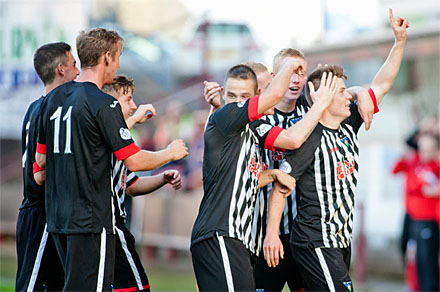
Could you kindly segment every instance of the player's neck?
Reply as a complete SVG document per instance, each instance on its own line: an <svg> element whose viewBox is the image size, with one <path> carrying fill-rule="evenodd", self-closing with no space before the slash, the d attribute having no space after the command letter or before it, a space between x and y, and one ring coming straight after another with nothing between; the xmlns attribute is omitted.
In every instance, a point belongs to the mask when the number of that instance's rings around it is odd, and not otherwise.
<svg viewBox="0 0 440 292"><path fill-rule="evenodd" d="M55 77L55 79L52 83L48 84L45 85L44 90L43 96L47 96L52 90L61 85L65 83L66 82L62 80L57 77Z"/></svg>
<svg viewBox="0 0 440 292"><path fill-rule="evenodd" d="M325 111L322 115L319 121L321 124L328 128L333 129L337 129L341 126L340 125L344 119L342 119L336 116L331 115L329 112Z"/></svg>
<svg viewBox="0 0 440 292"><path fill-rule="evenodd" d="M296 102L297 100L290 101L283 98L280 103L279 102L276 106L276 109L280 111L285 113L289 113L293 111L296 105Z"/></svg>
<svg viewBox="0 0 440 292"><path fill-rule="evenodd" d="M79 82L89 82L94 83L97 87L101 89L103 87L104 83L104 78L105 70L104 70L98 65L96 66L83 69L82 70L76 81Z"/></svg>

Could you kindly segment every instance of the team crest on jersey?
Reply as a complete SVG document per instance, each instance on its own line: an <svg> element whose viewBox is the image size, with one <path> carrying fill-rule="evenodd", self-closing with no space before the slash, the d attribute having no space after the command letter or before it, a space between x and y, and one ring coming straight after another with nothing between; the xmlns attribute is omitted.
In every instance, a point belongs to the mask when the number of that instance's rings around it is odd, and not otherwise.
<svg viewBox="0 0 440 292"><path fill-rule="evenodd" d="M244 100L243 102L241 102L237 103L237 107L242 108L244 106L245 102Z"/></svg>
<svg viewBox="0 0 440 292"><path fill-rule="evenodd" d="M295 117L289 118L288 123L291 124L295 124L302 119L302 116L298 117Z"/></svg>
<svg viewBox="0 0 440 292"><path fill-rule="evenodd" d="M343 283L347 288L350 292L352 291L353 286L351 281L347 282L343 282Z"/></svg>
<svg viewBox="0 0 440 292"><path fill-rule="evenodd" d="M279 168L282 171L289 174L292 170L290 163L288 163L285 159L281 164Z"/></svg>
<svg viewBox="0 0 440 292"><path fill-rule="evenodd" d="M120 135L123 140L127 140L131 139L131 135L129 130L125 128L120 128Z"/></svg>
<svg viewBox="0 0 440 292"><path fill-rule="evenodd" d="M262 124L256 128L257 133L262 137L263 136L272 128L272 126L267 124Z"/></svg>
<svg viewBox="0 0 440 292"><path fill-rule="evenodd" d="M348 147L350 146L350 142L348 138L349 137L345 137L341 139L341 142Z"/></svg>
<svg viewBox="0 0 440 292"><path fill-rule="evenodd" d="M114 102L110 105L108 105L112 108L115 108L118 103L118 101L117 100L113 101Z"/></svg>
<svg viewBox="0 0 440 292"><path fill-rule="evenodd" d="M274 161L279 161L283 160L285 156L283 151L278 150L274 150L276 151L273 151L271 157L273 162Z"/></svg>

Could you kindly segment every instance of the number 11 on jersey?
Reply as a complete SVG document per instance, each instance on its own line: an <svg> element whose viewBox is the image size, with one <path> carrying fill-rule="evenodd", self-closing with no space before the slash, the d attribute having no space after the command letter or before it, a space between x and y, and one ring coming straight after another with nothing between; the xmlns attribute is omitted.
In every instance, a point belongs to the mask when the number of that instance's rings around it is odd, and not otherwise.
<svg viewBox="0 0 440 292"><path fill-rule="evenodd" d="M50 120L55 120L54 123L54 153L60 153L59 146L59 136L61 120L62 107L60 105L54 113L50 118ZM64 154L71 154L71 118L72 106L70 106L67 111L63 118L63 121L66 121L66 143L64 151Z"/></svg>

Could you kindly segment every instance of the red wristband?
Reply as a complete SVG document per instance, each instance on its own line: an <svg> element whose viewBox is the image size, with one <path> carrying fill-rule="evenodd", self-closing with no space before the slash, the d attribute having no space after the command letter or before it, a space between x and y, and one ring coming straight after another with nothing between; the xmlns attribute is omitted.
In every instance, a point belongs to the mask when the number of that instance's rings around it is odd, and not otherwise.
<svg viewBox="0 0 440 292"><path fill-rule="evenodd" d="M42 168L36 163L38 162L34 162L33 165L33 173L36 173L40 171L44 171L45 169L46 168Z"/></svg>
<svg viewBox="0 0 440 292"><path fill-rule="evenodd" d="M379 110L377 103L376 97L372 89L370 88L369 87L368 91L371 98L373 102L374 106L374 114L380 111Z"/></svg>

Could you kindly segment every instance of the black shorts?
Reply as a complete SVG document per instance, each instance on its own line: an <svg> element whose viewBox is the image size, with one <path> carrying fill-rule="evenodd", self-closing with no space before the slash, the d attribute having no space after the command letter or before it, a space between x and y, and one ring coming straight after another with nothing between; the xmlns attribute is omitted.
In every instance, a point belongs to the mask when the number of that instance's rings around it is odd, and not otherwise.
<svg viewBox="0 0 440 292"><path fill-rule="evenodd" d="M285 235L281 235L280 239L282 242L284 250L284 259L280 259L279 264L274 268L268 266L262 250L257 260L255 268L255 277L256 289L262 291L282 291L286 283L288 284L290 291L300 291L303 287L302 279L297 265L293 260L289 242L290 238L290 234Z"/></svg>
<svg viewBox="0 0 440 292"><path fill-rule="evenodd" d="M144 290L149 291L150 289L149 281L135 248L135 239L126 226L122 223L116 223L116 252L114 276L114 292L123 291L137 291Z"/></svg>
<svg viewBox="0 0 440 292"><path fill-rule="evenodd" d="M351 247L345 248L302 248L291 246L293 258L297 264L303 280L305 291L354 291L352 281L349 275L349 270L351 255Z"/></svg>
<svg viewBox="0 0 440 292"><path fill-rule="evenodd" d="M248 251L241 241L233 238L218 235L204 240L194 245L191 249L193 266L199 291L255 291L255 287L253 273L253 268L251 264L251 257Z"/></svg>
<svg viewBox="0 0 440 292"><path fill-rule="evenodd" d="M66 234L52 233L56 247L65 271L65 281L63 291L112 291L112 287L115 255L115 235L108 233L104 228L101 234L90 233L86 234Z"/></svg>
<svg viewBox="0 0 440 292"><path fill-rule="evenodd" d="M53 239L46 230L46 222L44 206L33 206L35 207L24 208L19 211L16 229L17 268L15 289L18 291L27 291L28 289L32 291L58 291L62 290L64 282L64 273Z"/></svg>

